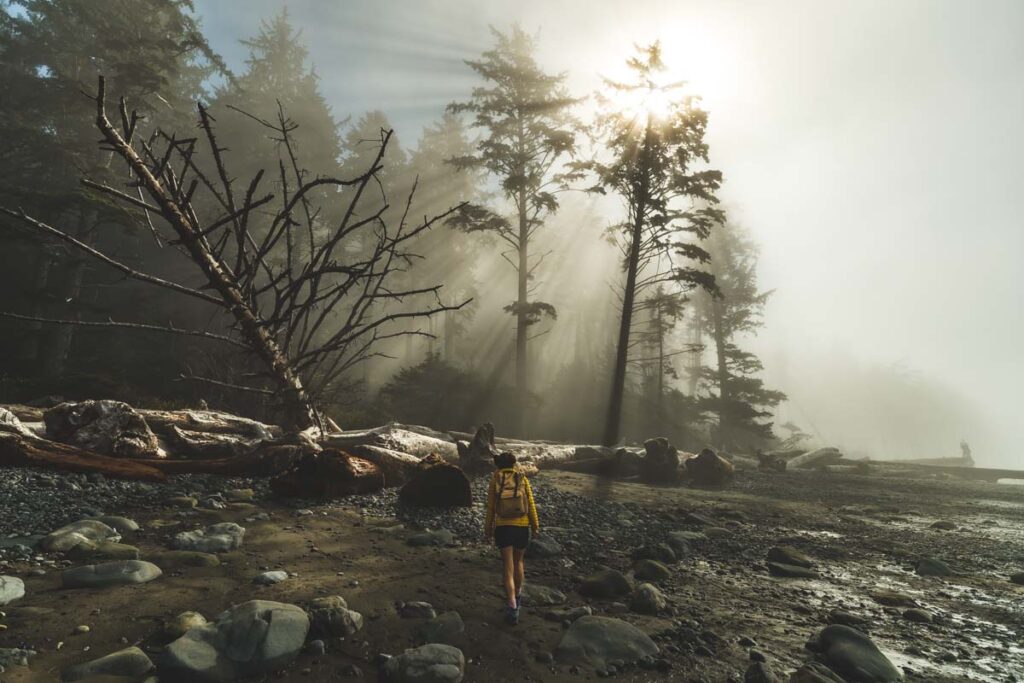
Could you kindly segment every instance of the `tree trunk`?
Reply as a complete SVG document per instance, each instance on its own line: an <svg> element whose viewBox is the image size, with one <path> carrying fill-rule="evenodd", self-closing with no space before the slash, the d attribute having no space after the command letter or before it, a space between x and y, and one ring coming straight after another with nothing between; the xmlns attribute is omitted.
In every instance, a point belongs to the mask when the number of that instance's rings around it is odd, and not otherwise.
<svg viewBox="0 0 1024 683"><path fill-rule="evenodd" d="M102 456L65 444L8 432L0 432L0 467L23 467L42 468L84 473L97 473L113 478L160 482L166 479L165 475L157 469L137 460Z"/></svg>
<svg viewBox="0 0 1024 683"><path fill-rule="evenodd" d="M518 204L519 212L518 269L517 317L515 363L516 367L516 384L518 403L516 434L522 438L526 438L526 415L529 390L528 382L527 351L528 319L526 308L528 300L528 226L526 212L525 193L521 192Z"/></svg>
<svg viewBox="0 0 1024 683"><path fill-rule="evenodd" d="M290 431L300 431L318 424L318 417L301 379L295 372L283 350L247 302L232 274L227 271L213 254L210 246L199 226L194 226L160 181L151 173L149 168L133 148L115 130L106 116L101 93L98 102L97 125L107 141L130 166L134 173L160 207L163 217L171 224L194 263L201 269L208 283L223 300L223 305L233 316L246 343L267 367L270 375L278 386L278 395L282 403L281 426Z"/></svg>
<svg viewBox="0 0 1024 683"><path fill-rule="evenodd" d="M631 234L631 242L627 265L627 276L623 301L612 386L603 442L604 446L613 446L619 441L630 335L641 244L643 235L643 222L646 209L648 185L647 170L642 166L647 160L651 131L649 118L644 137L644 143L639 162L641 164L634 218Z"/></svg>
<svg viewBox="0 0 1024 683"><path fill-rule="evenodd" d="M720 446L726 446L730 428L727 415L729 399L728 371L726 361L725 349L726 343L725 332L723 328L721 301L717 298L712 298L711 302L712 310L712 317L713 335L716 348L717 364L717 380L719 387L718 441Z"/></svg>

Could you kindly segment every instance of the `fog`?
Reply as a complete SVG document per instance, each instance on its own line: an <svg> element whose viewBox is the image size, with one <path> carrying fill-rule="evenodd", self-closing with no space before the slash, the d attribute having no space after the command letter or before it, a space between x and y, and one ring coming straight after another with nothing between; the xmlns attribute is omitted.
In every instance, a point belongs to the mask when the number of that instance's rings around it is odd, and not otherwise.
<svg viewBox="0 0 1024 683"><path fill-rule="evenodd" d="M338 118L381 108L404 140L410 141L452 101L466 96L474 81L462 62L490 47L489 24L505 29L514 21L539 34L539 61L548 71L566 71L573 94L586 95L620 67L632 44L663 40L666 61L708 108L712 162L726 177L720 196L760 245L759 285L775 291L764 314L765 327L751 344L765 362L765 382L790 394L777 421L794 420L817 438L859 454L895 457L955 457L960 437L968 440L980 465L1019 467L1017 397L1024 379L1024 277L1015 263L1024 249L1024 176L1018 167L1024 155L1024 40L1024 6L1016 2L773 2L455 2L451 1L330 3L295 0L286 4L293 22L303 33L324 94ZM239 43L285 4L272 0L252 0L243 15L233 3L200 0L196 6L211 44L233 68L242 68L247 49ZM595 240L580 240L575 268L614 261L615 253ZM584 225L588 202L573 198L555 221L561 225ZM496 301L506 301L509 288L495 269ZM538 286L565 294L554 274Z"/></svg>

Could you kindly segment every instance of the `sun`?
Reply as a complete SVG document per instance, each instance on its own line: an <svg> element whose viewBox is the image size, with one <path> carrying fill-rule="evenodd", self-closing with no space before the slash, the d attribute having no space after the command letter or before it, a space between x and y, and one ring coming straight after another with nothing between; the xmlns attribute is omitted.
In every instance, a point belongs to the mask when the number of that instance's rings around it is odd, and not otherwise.
<svg viewBox="0 0 1024 683"><path fill-rule="evenodd" d="M678 104L678 84L673 83L662 85L649 81L646 86L638 86L616 91L612 98L614 105L628 117L640 120L664 121L669 117Z"/></svg>

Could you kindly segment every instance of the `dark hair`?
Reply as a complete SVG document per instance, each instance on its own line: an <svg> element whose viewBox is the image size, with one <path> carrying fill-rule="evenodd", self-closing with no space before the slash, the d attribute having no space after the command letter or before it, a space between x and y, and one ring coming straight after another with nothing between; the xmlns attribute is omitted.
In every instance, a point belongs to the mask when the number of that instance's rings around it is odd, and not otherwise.
<svg viewBox="0 0 1024 683"><path fill-rule="evenodd" d="M505 451L498 454L493 457L495 466L499 469L505 469L514 467L517 461L516 457L513 453Z"/></svg>

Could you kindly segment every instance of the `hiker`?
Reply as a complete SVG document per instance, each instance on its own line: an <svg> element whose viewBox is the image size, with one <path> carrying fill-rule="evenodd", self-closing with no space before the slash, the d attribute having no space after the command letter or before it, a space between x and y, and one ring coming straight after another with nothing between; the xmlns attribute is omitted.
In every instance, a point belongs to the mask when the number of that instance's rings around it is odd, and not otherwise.
<svg viewBox="0 0 1024 683"><path fill-rule="evenodd" d="M488 488L488 497L485 521L485 536L488 540L493 536L495 544L500 550L503 563L503 583L507 596L506 622L513 625L518 623L521 594L525 573L525 551L530 540L530 529L535 535L540 533L537 513L529 481L524 473L517 468L515 454L504 452L493 457L496 468Z"/></svg>

